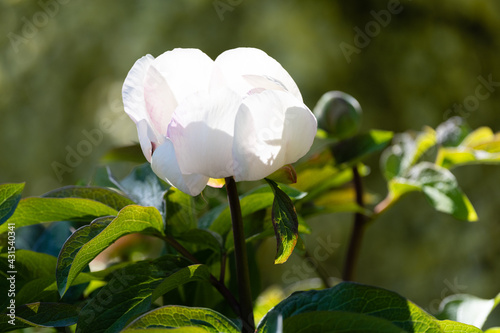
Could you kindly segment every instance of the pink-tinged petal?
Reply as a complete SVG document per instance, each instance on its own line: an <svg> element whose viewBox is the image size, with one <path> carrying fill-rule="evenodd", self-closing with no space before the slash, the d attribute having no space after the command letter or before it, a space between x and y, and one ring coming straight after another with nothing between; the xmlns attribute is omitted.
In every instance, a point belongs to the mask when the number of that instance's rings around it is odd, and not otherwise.
<svg viewBox="0 0 500 333"><path fill-rule="evenodd" d="M138 135L140 144L142 150L144 155L149 162L151 162L151 158L153 153L156 148L166 140L163 136L158 136L151 127L146 119L141 119L137 124Z"/></svg>
<svg viewBox="0 0 500 333"><path fill-rule="evenodd" d="M136 61L125 79L122 89L122 94L125 112L137 123L142 119L147 119L146 108L144 97L144 79L148 70L155 58L148 54Z"/></svg>
<svg viewBox="0 0 500 333"><path fill-rule="evenodd" d="M175 152L174 147L171 141L167 139L164 143L159 146L153 153L151 166L156 175L178 189L187 194L195 196L201 193L206 186L209 178L199 174L184 174L180 171Z"/></svg>
<svg viewBox="0 0 500 333"><path fill-rule="evenodd" d="M267 90L259 94L251 95L245 99L236 116L234 137L233 156L239 168L235 169L235 179L238 181L262 179L279 169L284 165L295 162L309 150L316 133L316 119L309 109L299 100L289 93L279 91Z"/></svg>
<svg viewBox="0 0 500 333"><path fill-rule="evenodd" d="M157 57L154 63L155 68L162 74L173 93L178 103L180 103L188 96L196 92L208 90L209 83L213 68L214 61L199 49L187 49L177 48L173 50L168 51Z"/></svg>
<svg viewBox="0 0 500 333"><path fill-rule="evenodd" d="M253 89L260 87L256 85L255 76L259 76L267 79L267 81L275 83L274 87L283 87L300 101L302 101L302 97L296 84L292 78L288 73L281 65L281 64L261 50L253 48L238 48L226 51L217 57L215 61L216 65L220 67L231 86L240 94L244 94ZM268 83L263 80L261 80L267 86Z"/></svg>
<svg viewBox="0 0 500 333"><path fill-rule="evenodd" d="M177 106L177 102L170 88L165 80L158 70L156 69L154 65L151 65L148 70L144 82L144 95L147 113L149 117L150 123L153 128L158 135L166 136L168 126L172 116Z"/></svg>
<svg viewBox="0 0 500 333"><path fill-rule="evenodd" d="M225 178L234 174L234 169L232 153L234 126L235 117L242 99L231 90L224 88L212 93L202 92L197 93L179 105L172 119L167 135L174 145L179 163L180 169L184 173L191 173L202 174L211 178Z"/></svg>

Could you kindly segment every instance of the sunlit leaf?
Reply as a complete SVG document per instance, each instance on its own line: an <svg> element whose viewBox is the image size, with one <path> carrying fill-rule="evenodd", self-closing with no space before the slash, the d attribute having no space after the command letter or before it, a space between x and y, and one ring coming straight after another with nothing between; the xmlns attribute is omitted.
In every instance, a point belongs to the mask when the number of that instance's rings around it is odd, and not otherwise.
<svg viewBox="0 0 500 333"><path fill-rule="evenodd" d="M18 204L21 199L21 195L25 185L24 183L17 184L11 183L9 184L0 184L0 225L2 224L10 218L14 212Z"/></svg>
<svg viewBox="0 0 500 333"><path fill-rule="evenodd" d="M104 204L118 211L119 210L128 205L134 204L133 201L114 190L108 188L87 186L67 186L48 192L41 197L54 198L79 198L90 199Z"/></svg>
<svg viewBox="0 0 500 333"><path fill-rule="evenodd" d="M327 321L333 327L344 328L343 332L371 332L369 322L373 318L371 327L375 332L380 327L387 327L388 331L392 332L392 325L397 326L400 332L475 332L482 332L475 327L450 321L439 321L403 297L391 291L375 287L348 282L343 282L330 289L305 291L295 293L273 308L263 319L260 323L257 331L261 333L276 332L281 325L290 328L289 332L305 332L301 327L296 327L299 320L303 320L306 326L322 328L320 321ZM356 314L363 315L363 317L352 316L348 314ZM304 314L296 320L292 317ZM326 312L332 313L331 319ZM343 318L352 318L353 320L346 320ZM314 314L317 310L321 314ZM337 313L346 314L345 317ZM313 328L310 332L316 332ZM360 320L354 320L355 317Z"/></svg>
<svg viewBox="0 0 500 333"><path fill-rule="evenodd" d="M9 220L9 223L15 223L16 228L41 223L63 221L74 221L89 222L98 217L116 215L118 211L102 203L93 200L81 198L48 198L30 197L20 200L16 210ZM7 224L0 225L0 233L7 231Z"/></svg>
<svg viewBox="0 0 500 333"><path fill-rule="evenodd" d="M163 220L157 209L153 207L146 207L134 205L130 205L122 209L116 217L106 217L95 221L90 224L79 229L68 239L61 250L58 259L56 274L59 292L62 296L73 280L96 256L119 238L125 235L133 233L163 234Z"/></svg>
<svg viewBox="0 0 500 333"><path fill-rule="evenodd" d="M292 253L298 238L298 221L296 212L292 201L287 194L282 191L275 182L266 179L274 193L274 200L272 208L272 218L277 244L277 251L274 263L278 264L286 262L289 257Z"/></svg>
<svg viewBox="0 0 500 333"><path fill-rule="evenodd" d="M500 133L494 134L490 128L486 127L481 127L468 135L464 139L457 147L441 147L438 151L436 159L436 164L444 167L450 169L458 166L472 164L496 164L500 163Z"/></svg>
<svg viewBox="0 0 500 333"><path fill-rule="evenodd" d="M406 177L397 177L392 179L389 183L389 196L393 201L396 200L404 194L414 191L422 191L432 206L437 210L451 215L458 219L472 221L477 221L477 215L472 205L466 195L462 192L454 175L448 170L428 162L421 162L409 170Z"/></svg>
<svg viewBox="0 0 500 333"><path fill-rule="evenodd" d="M211 333L217 333L221 332L228 333L238 333L240 331L231 321L221 314L213 310L204 308L193 308L181 306L165 306L149 312L133 321L126 329L145 329L149 327L164 328L186 328L197 327L202 328Z"/></svg>

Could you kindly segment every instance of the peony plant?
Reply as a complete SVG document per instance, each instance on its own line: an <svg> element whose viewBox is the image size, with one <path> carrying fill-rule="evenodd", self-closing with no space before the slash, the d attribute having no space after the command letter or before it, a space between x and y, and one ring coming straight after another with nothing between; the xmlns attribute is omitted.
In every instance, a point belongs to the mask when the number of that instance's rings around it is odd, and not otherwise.
<svg viewBox="0 0 500 333"><path fill-rule="evenodd" d="M500 136L487 127L471 130L460 118L453 118L436 127L400 134L378 130L361 131L362 108L354 97L339 91L326 92L315 107L315 116L304 103L297 85L283 67L263 51L252 48L238 48L221 53L214 61L197 49L174 49L154 58L150 54L136 61L123 83L124 109L137 126L139 144L112 150L102 160L108 162L86 186L66 186L37 197L22 198L24 184L0 184L0 266L6 292L0 299L0 332L27 329L71 332L224 332L293 333L316 332L466 332L498 332L487 323L496 318L491 314L500 298L482 299L469 295L455 295L443 300L439 313L432 314L395 292L353 282L365 229L409 192L420 192L434 209L464 221L475 221L479 217L452 172L454 167L472 164L500 162ZM353 226L346 250L341 276L330 276L301 236L312 232L307 220L313 216L338 212L352 213ZM298 278L294 284L261 291L259 283L264 272L259 272L257 260L273 260L257 253L261 240L274 236L277 244L274 263L294 271L286 262L293 253L305 263L313 264L317 279ZM383 201L365 191L362 180L371 170L364 164L370 155L380 153L380 167L389 189ZM125 167L132 161L140 161L125 178L115 177L114 166Z"/></svg>

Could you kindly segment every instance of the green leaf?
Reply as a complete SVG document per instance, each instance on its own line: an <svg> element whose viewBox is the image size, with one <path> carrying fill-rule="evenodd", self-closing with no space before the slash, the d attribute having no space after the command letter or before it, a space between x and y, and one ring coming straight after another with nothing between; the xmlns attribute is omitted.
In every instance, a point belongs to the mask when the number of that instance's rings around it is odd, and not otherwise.
<svg viewBox="0 0 500 333"><path fill-rule="evenodd" d="M113 190L108 188L87 186L67 186L49 192L43 195L43 197L52 198L79 198L90 199L104 204L118 211L128 205L134 204L134 202L128 198Z"/></svg>
<svg viewBox="0 0 500 333"><path fill-rule="evenodd" d="M406 193L413 191L422 191L432 206L437 210L451 215L458 219L470 221L477 221L477 215L472 205L466 195L462 192L454 175L448 170L428 162L421 162L410 169L405 178L401 177L393 178L389 183L390 196L393 201Z"/></svg>
<svg viewBox="0 0 500 333"><path fill-rule="evenodd" d="M15 325L10 324L9 322L12 318L5 314L0 314L0 331L4 332L10 330L28 327L63 327L75 325L78 314L78 308L73 305L61 303L43 303L37 302L16 307L15 314Z"/></svg>
<svg viewBox="0 0 500 333"><path fill-rule="evenodd" d="M488 329L484 332L487 333L500 333L500 327L493 327Z"/></svg>
<svg viewBox="0 0 500 333"><path fill-rule="evenodd" d="M402 333L401 328L393 324L388 320L363 314L340 311L316 311L314 312L308 312L299 314L286 319L283 324L283 332L292 333L325 332L332 333L339 332L379 333Z"/></svg>
<svg viewBox="0 0 500 333"><path fill-rule="evenodd" d="M240 196L240 204L243 218L258 211L272 206L274 201L274 195L271 189L267 186L263 186L255 189L250 192ZM208 212L205 216L201 218L199 223L200 227L209 229L221 235L225 236L231 230L231 221L230 210L227 205L223 205L215 208L214 207L215 213ZM282 185L282 188L284 192L295 200L303 198L307 193L298 190L288 186Z"/></svg>
<svg viewBox="0 0 500 333"><path fill-rule="evenodd" d="M346 163L351 164L356 164L361 160L370 154L380 151L386 147L391 142L394 132L377 130L372 130L365 134L361 134L339 142L332 147L332 153L334 157L336 166Z"/></svg>
<svg viewBox="0 0 500 333"><path fill-rule="evenodd" d="M436 164L444 167L450 169L458 166L472 164L496 164L500 163L500 133L494 134L490 128L486 127L481 127L471 133L456 147L441 147L438 151L436 159Z"/></svg>
<svg viewBox="0 0 500 333"><path fill-rule="evenodd" d="M274 263L278 264L286 262L289 257L292 253L298 238L298 218L292 201L288 196L288 195L281 190L276 183L270 180L266 179L275 195L272 210L272 219L277 242L277 251Z"/></svg>
<svg viewBox="0 0 500 333"><path fill-rule="evenodd" d="M122 209L116 217L107 217L96 220L89 225L82 227L75 231L62 247L58 259L56 274L57 283L60 294L63 295L73 280L96 256L122 236L134 233L145 233L163 235L163 220L157 209L153 207L146 207L134 205L130 205Z"/></svg>
<svg viewBox="0 0 500 333"><path fill-rule="evenodd" d="M489 315L500 302L500 295L499 293L495 299L482 299L471 295L463 294L455 294L457 295L452 295L445 298L440 305L441 312L436 317L440 319L447 319L475 326L479 328L482 328Z"/></svg>
<svg viewBox="0 0 500 333"><path fill-rule="evenodd" d="M12 183L8 184L0 184L0 225L2 224L10 218L14 212L18 204L21 199L21 195L25 185L24 183L17 184Z"/></svg>
<svg viewBox="0 0 500 333"><path fill-rule="evenodd" d="M79 221L84 222L91 221L97 217L108 216L118 214L116 210L102 203L93 200L80 198L47 198L31 197L20 200L17 209L9 220L9 223L16 223L16 228L41 223L64 221ZM7 231L7 224L0 225L0 233Z"/></svg>
<svg viewBox="0 0 500 333"><path fill-rule="evenodd" d="M184 193L176 188L171 187L164 195L166 206L166 212L167 216L166 220L168 233L176 236L192 229L196 228L197 223L194 211L193 197Z"/></svg>
<svg viewBox="0 0 500 333"><path fill-rule="evenodd" d="M210 332L200 327L183 327L181 328L158 328L136 329L126 329L121 331L120 333L173 333L177 332L182 333L205 333Z"/></svg>
<svg viewBox="0 0 500 333"><path fill-rule="evenodd" d="M441 322L425 312L417 306L396 293L380 288L348 282L343 282L330 289L305 291L294 293L271 310L260 322L257 332L262 333L277 332L280 324L280 320L284 320L284 326L296 323L302 318L308 323L314 322L314 315L310 318L303 316L298 319L292 319L291 324L287 324L288 320L301 314L318 312L330 312L339 321L343 321L343 317L334 313L350 313L364 315L363 319L348 322L350 326L348 332L363 332L369 325L370 317L375 318L371 327L376 328L380 325L384 325L388 322L398 327L401 332L471 332L482 332L473 326L449 321ZM327 314L319 314L317 319L327 320L333 325L344 325L333 319L326 319ZM393 328L387 325L389 330Z"/></svg>
<svg viewBox="0 0 500 333"><path fill-rule="evenodd" d="M222 237L218 234L210 230L204 229L193 229L174 237L178 240L190 243L195 245L197 250L201 249L208 248L212 250L217 253L220 253L223 247L223 242Z"/></svg>
<svg viewBox="0 0 500 333"><path fill-rule="evenodd" d="M101 159L103 163L118 162L124 161L138 163L143 163L146 161L144 155L140 146L140 144L136 144L128 146L119 147L109 150Z"/></svg>
<svg viewBox="0 0 500 333"><path fill-rule="evenodd" d="M150 163L144 163L144 164L133 169L129 175L120 181L117 180L108 172L110 180L123 192L136 203L142 206L153 206L163 213L164 211L163 195L168 188L168 186L159 179L154 173L151 168Z"/></svg>
<svg viewBox="0 0 500 333"><path fill-rule="evenodd" d="M210 278L210 271L207 266L199 264L195 265L191 265L187 267L181 269L163 280L155 289L152 294L152 299L153 301L157 299L161 296L183 284L194 281L208 281Z"/></svg>
<svg viewBox="0 0 500 333"><path fill-rule="evenodd" d="M95 333L102 332L117 332L124 328L127 323L136 316L149 310L153 300L151 295L164 279L183 268L192 264L187 260L181 257L170 255L166 255L153 261L143 261L134 263L127 266L112 273L110 281L103 287L97 293L85 306L79 313L78 322L78 331L82 333L91 332Z"/></svg>
<svg viewBox="0 0 500 333"><path fill-rule="evenodd" d="M16 295L16 302L20 304L32 303L37 301L48 302L56 302L60 299L55 276L53 273L50 275L37 278L26 283L19 291ZM89 273L81 273L72 282L71 286L88 283L94 280L99 280L95 276Z"/></svg>
<svg viewBox="0 0 500 333"><path fill-rule="evenodd" d="M425 127L423 131L418 133L415 137L408 133L403 133L396 136L394 145L384 151L381 157L381 168L386 179L389 180L397 176L404 176L407 171L420 160L424 153L436 144L437 140L436 132L431 128Z"/></svg>
<svg viewBox="0 0 500 333"><path fill-rule="evenodd" d="M194 327L203 328L206 332L215 333L223 332L226 333L238 333L240 331L231 321L221 314L210 309L202 308L193 308L181 306L165 306L149 312L133 321L126 329L147 329L148 327L163 328L177 328Z"/></svg>

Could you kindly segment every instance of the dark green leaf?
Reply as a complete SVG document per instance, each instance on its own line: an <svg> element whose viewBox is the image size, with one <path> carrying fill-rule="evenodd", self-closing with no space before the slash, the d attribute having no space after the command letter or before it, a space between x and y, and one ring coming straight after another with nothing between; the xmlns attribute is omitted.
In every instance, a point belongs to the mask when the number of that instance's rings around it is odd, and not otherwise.
<svg viewBox="0 0 500 333"><path fill-rule="evenodd" d="M104 204L118 211L128 205L134 204L134 202L128 198L109 188L85 186L67 186L49 192L43 195L43 197L52 198L79 198L90 199Z"/></svg>
<svg viewBox="0 0 500 333"><path fill-rule="evenodd" d="M163 220L157 209L153 207L146 207L134 205L130 205L122 209L116 217L107 217L98 219L89 225L80 228L66 241L59 255L56 274L59 292L62 296L73 280L96 256L119 238L132 233L145 233L163 235Z"/></svg>
<svg viewBox="0 0 500 333"><path fill-rule="evenodd" d="M154 310L138 318L129 325L126 329L145 329L149 327L162 328L174 328L197 327L202 328L211 333L217 333L221 332L228 333L236 333L241 332L231 321L221 314L210 309L202 308L192 308L180 306L166 306Z"/></svg>
<svg viewBox="0 0 500 333"><path fill-rule="evenodd" d="M243 218L260 210L272 207L274 200L274 195L271 189L267 186L261 186L244 195L240 196L240 204ZM231 230L231 221L230 210L227 205L222 205L224 206L214 208L216 215L209 211L206 216L202 217L200 223L200 227L209 229L221 235L225 236ZM293 200L298 200L304 197L307 193L298 190L288 186L282 185L283 192L290 196Z"/></svg>
<svg viewBox="0 0 500 333"><path fill-rule="evenodd" d="M448 321L441 322L425 312L414 304L396 293L380 288L348 282L343 282L330 289L320 290L313 290L295 293L274 307L261 321L258 328L259 333L276 332L281 319L286 323L288 319L300 314L321 311L351 313L374 317L373 328L380 324L380 319L387 321L400 328L401 332L475 332L482 332L475 327L459 323ZM361 321L352 321L349 331L362 331L367 325L370 318L365 318Z"/></svg>
<svg viewBox="0 0 500 333"><path fill-rule="evenodd" d="M140 145L139 143L134 145L126 146L122 147L118 147L110 150L101 158L104 163L125 161L137 163L143 163L146 161Z"/></svg>
<svg viewBox="0 0 500 333"><path fill-rule="evenodd" d="M185 259L175 256L167 255L153 261L143 261L134 263L127 266L112 273L110 281L103 287L99 291L86 305L79 313L78 322L78 331L82 333L90 332L94 333L105 332L117 332L124 328L127 323L136 316L149 310L152 303L152 293L164 279L182 268L189 266L191 263Z"/></svg>
<svg viewBox="0 0 500 333"><path fill-rule="evenodd" d="M161 181L151 169L150 163L144 163L144 164L133 169L129 175L120 181L116 180L110 173L109 176L110 180L123 192L136 203L143 206L153 206L163 213L164 211L163 196L168 187L166 184Z"/></svg>
<svg viewBox="0 0 500 333"><path fill-rule="evenodd" d="M65 327L75 324L78 314L78 307L69 304L57 303L41 303L39 302L18 306L15 311L15 325L12 325L8 322L12 319L6 314L0 314L0 331L3 332L17 328L34 327Z"/></svg>
<svg viewBox="0 0 500 333"><path fill-rule="evenodd" d="M193 197L177 189L172 187L165 194L166 212L167 216L166 221L169 234L178 235L192 229L196 228L196 218L194 212Z"/></svg>
<svg viewBox="0 0 500 333"><path fill-rule="evenodd" d="M371 154L382 150L389 144L393 137L393 133L389 131L373 130L368 133L355 136L337 143L332 148L332 153L334 157L336 165L347 163L352 164L356 164L365 157Z"/></svg>
<svg viewBox="0 0 500 333"><path fill-rule="evenodd" d="M218 234L210 230L202 229L192 229L180 235L175 237L178 240L194 244L196 246L197 250L201 249L208 248L219 254L223 246L222 237Z"/></svg>
<svg viewBox="0 0 500 333"><path fill-rule="evenodd" d="M97 217L114 215L118 214L116 210L102 203L93 200L80 198L47 198L31 197L20 200L17 209L9 220L9 223L16 223L16 228L41 223L63 221L80 221L84 222L91 221ZM7 224L0 225L0 233L7 231Z"/></svg>
<svg viewBox="0 0 500 333"><path fill-rule="evenodd" d="M292 201L278 186L275 182L266 179L275 194L272 211L272 218L277 244L277 251L274 263L278 264L286 262L289 257L292 253L298 238L298 221L296 212Z"/></svg>
<svg viewBox="0 0 500 333"><path fill-rule="evenodd" d="M152 294L152 299L153 301L157 299L161 296L174 289L186 283L194 281L208 281L210 277L210 272L207 266L199 264L193 265L183 268L172 274L163 280L155 289Z"/></svg>
<svg viewBox="0 0 500 333"><path fill-rule="evenodd" d="M18 204L21 199L21 195L25 185L24 183L17 184L12 183L8 184L0 184L0 225L2 224L10 218L14 212Z"/></svg>
<svg viewBox="0 0 500 333"><path fill-rule="evenodd" d="M283 332L292 333L306 333L311 332L334 333L338 332L361 333L402 333L401 328L393 324L388 320L368 315L350 312L338 311L315 311L298 314L284 320L283 327Z"/></svg>

